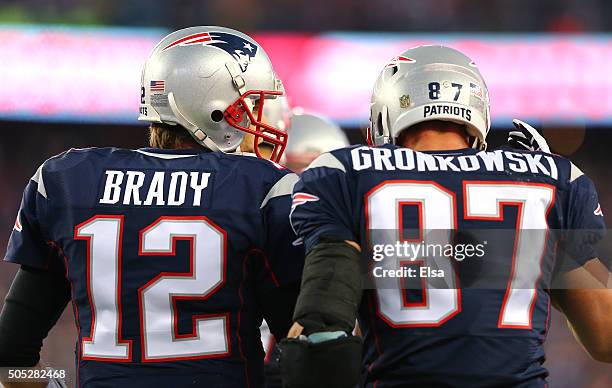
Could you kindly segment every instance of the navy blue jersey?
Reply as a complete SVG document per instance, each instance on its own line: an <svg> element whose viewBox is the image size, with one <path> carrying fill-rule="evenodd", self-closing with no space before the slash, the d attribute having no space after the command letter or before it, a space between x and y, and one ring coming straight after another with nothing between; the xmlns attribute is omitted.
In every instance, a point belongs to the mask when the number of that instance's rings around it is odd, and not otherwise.
<svg viewBox="0 0 612 388"><path fill-rule="evenodd" d="M127 150L111 148L69 150L48 160L40 167L27 186L5 258L9 262L65 273L71 284L73 304L79 335L77 347L78 381L81 387L113 386L138 387L161 386L259 387L263 385L263 353L259 329L262 317L257 298L283 286L299 282L303 260L303 250L289 224L290 192L298 176L268 161L252 157L193 150ZM288 306L288 327L293 306Z"/></svg>
<svg viewBox="0 0 612 388"><path fill-rule="evenodd" d="M389 145L375 148L360 146L333 151L319 157L301 176L293 195L292 225L309 250L323 237L357 242L362 246L366 287L360 307L359 322L365 339L364 380L367 386L385 387L432 386L544 386L547 372L542 365L545 358L542 346L547 332L550 308L549 288L558 271L567 271L580 266L596 255L594 245L602 236L605 226L593 183L571 162L557 155L501 149L489 152L468 149L444 152L419 152ZM581 232L561 237L558 232L568 230ZM565 258L559 260L561 248Z"/></svg>

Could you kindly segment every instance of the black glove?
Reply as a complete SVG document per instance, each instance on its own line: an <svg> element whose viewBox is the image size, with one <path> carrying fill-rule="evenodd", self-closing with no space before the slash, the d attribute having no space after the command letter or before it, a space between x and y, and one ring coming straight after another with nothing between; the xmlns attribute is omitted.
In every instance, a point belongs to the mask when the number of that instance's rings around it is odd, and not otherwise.
<svg viewBox="0 0 612 388"><path fill-rule="evenodd" d="M513 148L522 150L533 151L540 151L550 153L549 147L544 137L534 128L528 124L518 119L514 119L513 123L517 130L509 132L507 144Z"/></svg>
<svg viewBox="0 0 612 388"><path fill-rule="evenodd" d="M360 337L343 335L339 338L314 343L304 336L282 340L280 344L281 352L281 370L284 388L352 388L358 385L360 378L362 351L362 341Z"/></svg>

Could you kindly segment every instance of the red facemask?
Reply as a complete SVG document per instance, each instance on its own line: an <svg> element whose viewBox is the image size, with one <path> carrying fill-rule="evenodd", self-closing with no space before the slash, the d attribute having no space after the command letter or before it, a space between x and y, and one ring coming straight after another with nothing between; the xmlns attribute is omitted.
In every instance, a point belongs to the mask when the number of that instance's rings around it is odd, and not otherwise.
<svg viewBox="0 0 612 388"><path fill-rule="evenodd" d="M288 136L286 132L280 129L268 124L263 121L263 109L265 102L265 96L279 96L284 93L280 91L249 90L243 94L232 104L225 110L224 115L226 120L231 126L240 130L254 135L254 150L257 157L262 158L259 148L260 140L273 146L273 150L270 159L275 162L279 162L287 143ZM252 111L246 102L246 98L253 95L259 95L259 103L256 112ZM246 113L250 126L246 127L240 123L244 122L244 113Z"/></svg>
<svg viewBox="0 0 612 388"><path fill-rule="evenodd" d="M374 144L372 134L372 128L370 127L366 129L366 144L369 146L374 146Z"/></svg>

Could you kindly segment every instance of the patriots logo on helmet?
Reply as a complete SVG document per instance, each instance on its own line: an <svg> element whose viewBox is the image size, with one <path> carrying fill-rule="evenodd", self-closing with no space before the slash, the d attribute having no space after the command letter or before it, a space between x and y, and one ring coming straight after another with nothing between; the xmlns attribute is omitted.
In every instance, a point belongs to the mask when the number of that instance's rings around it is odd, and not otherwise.
<svg viewBox="0 0 612 388"><path fill-rule="evenodd" d="M246 71L251 61L255 56L258 50L258 46L251 42L237 35L225 32L212 32L207 32L192 34L179 39L165 46L162 51L178 46L187 46L201 44L215 47L223 50L232 56L240 66L242 73Z"/></svg>
<svg viewBox="0 0 612 388"><path fill-rule="evenodd" d="M386 67L390 67L403 63L414 63L417 61L413 59L405 56L397 56L393 58L392 58L390 62L386 65Z"/></svg>

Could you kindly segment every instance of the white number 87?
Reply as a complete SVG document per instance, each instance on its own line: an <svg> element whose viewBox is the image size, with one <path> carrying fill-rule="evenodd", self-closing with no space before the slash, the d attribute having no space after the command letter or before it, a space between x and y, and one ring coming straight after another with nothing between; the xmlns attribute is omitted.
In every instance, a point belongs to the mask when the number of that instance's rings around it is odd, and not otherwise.
<svg viewBox="0 0 612 388"><path fill-rule="evenodd" d="M512 267L498 321L498 328L530 329L532 325L532 312L537 294L535 287L541 273L541 262L546 246L547 233L532 233L532 230L548 230L547 217L555 198L555 187L546 184L504 181L463 181L464 203L464 219L469 220L503 221L503 205L518 205L519 213L516 226L517 231L512 259ZM456 197L454 193L433 181L392 180L381 183L366 194L366 219L369 235L378 230L397 230L396 242L400 240L401 221L399 215L401 203L417 203L420 208L420 230L432 230L447 231L444 236L436 235L436 243L450 243L450 231L457 228L457 218ZM415 306L406 305L399 282L395 288L389 288L387 280L376 278L379 315L390 326L399 328L423 326L427 327L440 326L461 311L461 290L455 287L456 277L450 259L436 260L436 265L444 271L445 281L450 287L435 288L430 284L427 289L426 304ZM371 247L380 241L369 241Z"/></svg>

